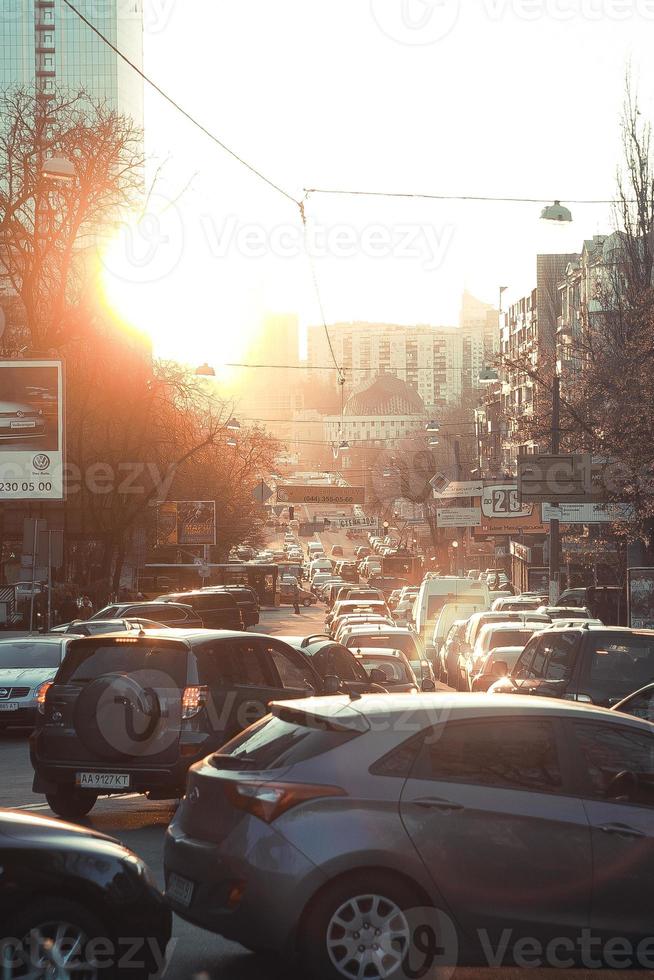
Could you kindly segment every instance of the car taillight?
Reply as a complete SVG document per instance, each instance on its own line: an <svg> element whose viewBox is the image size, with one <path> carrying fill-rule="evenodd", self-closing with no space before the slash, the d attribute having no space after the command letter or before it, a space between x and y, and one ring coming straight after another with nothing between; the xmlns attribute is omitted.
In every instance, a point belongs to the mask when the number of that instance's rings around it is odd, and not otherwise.
<svg viewBox="0 0 654 980"><path fill-rule="evenodd" d="M208 692L208 688L204 686L187 686L183 692L182 701L182 719L187 720L196 716L207 702Z"/></svg>
<svg viewBox="0 0 654 980"><path fill-rule="evenodd" d="M47 692L54 682L49 681L41 684L37 689L36 699L37 703L37 709L40 714L45 714L45 700Z"/></svg>
<svg viewBox="0 0 654 980"><path fill-rule="evenodd" d="M346 791L339 787L296 783L262 782L227 782L226 793L231 804L236 808L246 811L268 823L272 822L288 810L304 802L325 797L346 796Z"/></svg>

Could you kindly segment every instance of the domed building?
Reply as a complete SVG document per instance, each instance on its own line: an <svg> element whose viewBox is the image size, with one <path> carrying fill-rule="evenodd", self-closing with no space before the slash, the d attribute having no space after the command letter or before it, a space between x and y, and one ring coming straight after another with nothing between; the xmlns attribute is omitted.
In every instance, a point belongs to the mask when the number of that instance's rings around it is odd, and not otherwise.
<svg viewBox="0 0 654 980"><path fill-rule="evenodd" d="M390 374L382 374L364 382L355 389L345 403L342 421L340 416L325 417L326 437L328 442L348 441L353 449L358 445L383 446L390 440L400 439L419 429L426 416L425 406L419 394L404 381Z"/></svg>

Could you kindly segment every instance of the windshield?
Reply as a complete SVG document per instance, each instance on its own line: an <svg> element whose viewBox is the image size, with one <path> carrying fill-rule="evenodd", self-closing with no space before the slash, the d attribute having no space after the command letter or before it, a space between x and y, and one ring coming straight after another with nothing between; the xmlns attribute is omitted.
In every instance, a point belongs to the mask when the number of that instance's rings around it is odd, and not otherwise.
<svg viewBox="0 0 654 980"><path fill-rule="evenodd" d="M18 669L41 668L56 668L60 666L63 646L60 641L45 642L23 641L0 644L0 668L14 668Z"/></svg>
<svg viewBox="0 0 654 980"><path fill-rule="evenodd" d="M466 604L475 606L477 609L482 604L482 594L478 592L473 594L445 594L430 596L428 600L427 615L428 620L435 619L444 605L454 603L463 605Z"/></svg>

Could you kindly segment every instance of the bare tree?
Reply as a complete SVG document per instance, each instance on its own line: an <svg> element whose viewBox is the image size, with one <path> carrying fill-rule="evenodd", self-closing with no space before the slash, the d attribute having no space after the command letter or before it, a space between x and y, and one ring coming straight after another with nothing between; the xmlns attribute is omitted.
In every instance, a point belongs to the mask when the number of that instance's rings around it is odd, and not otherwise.
<svg viewBox="0 0 654 980"><path fill-rule="evenodd" d="M0 94L0 271L6 287L18 294L25 309L29 349L40 352L58 350L83 330L87 315L85 305L87 249L122 209L134 206L142 189L143 163L140 132L129 119L82 93L70 95L59 92L46 96L32 90L16 89ZM64 181L52 179L47 175L47 160L54 158L66 160L74 167L74 178Z"/></svg>

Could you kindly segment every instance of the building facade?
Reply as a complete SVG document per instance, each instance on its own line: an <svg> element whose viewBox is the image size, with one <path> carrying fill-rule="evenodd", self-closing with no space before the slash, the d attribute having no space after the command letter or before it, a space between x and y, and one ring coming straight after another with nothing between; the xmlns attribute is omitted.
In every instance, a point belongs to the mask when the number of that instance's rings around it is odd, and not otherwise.
<svg viewBox="0 0 654 980"><path fill-rule="evenodd" d="M88 95L131 117L139 128L143 128L143 80L125 62L72 11L60 0L4 0L0 22L0 88L18 87L35 88L46 96L58 89L74 91L84 90ZM139 68L143 68L143 0L76 0L76 5L84 16Z"/></svg>

